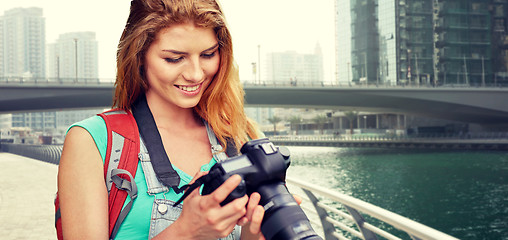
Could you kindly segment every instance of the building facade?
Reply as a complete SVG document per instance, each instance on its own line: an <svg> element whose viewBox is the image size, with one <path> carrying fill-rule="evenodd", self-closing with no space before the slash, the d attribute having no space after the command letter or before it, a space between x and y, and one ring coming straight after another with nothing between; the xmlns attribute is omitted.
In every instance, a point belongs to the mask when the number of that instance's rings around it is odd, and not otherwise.
<svg viewBox="0 0 508 240"><path fill-rule="evenodd" d="M323 66L323 58L320 45L317 43L314 54L301 54L294 51L278 52L269 53L267 56L267 81L279 84L296 85L311 85L320 84L324 81Z"/></svg>
<svg viewBox="0 0 508 240"><path fill-rule="evenodd" d="M61 34L55 43L48 44L48 64L49 68L48 75L49 79L65 82L98 82L98 44L95 32L73 32Z"/></svg>
<svg viewBox="0 0 508 240"><path fill-rule="evenodd" d="M508 84L507 56L508 8L508 0L337 0L337 6L350 5L351 57L351 81L359 83L394 85L421 85L481 85ZM348 25L337 21L337 29L344 28ZM337 44L344 41L338 34ZM338 71L341 79L346 77Z"/></svg>
<svg viewBox="0 0 508 240"><path fill-rule="evenodd" d="M31 80L45 79L46 75L45 26L45 21L42 8L33 7L29 8L16 8L5 11L3 16L0 17L0 81L7 81L11 78L18 80L21 78ZM41 113L16 113L8 116L12 116L11 121L3 121L2 128L10 124L10 127L28 127L34 129L44 129L56 127L56 114L53 112Z"/></svg>
<svg viewBox="0 0 508 240"><path fill-rule="evenodd" d="M43 78L46 76L45 53L45 19L41 8L31 7L33 8L16 8L5 11L3 16L0 17L0 76L4 80L8 77L22 77Z"/></svg>

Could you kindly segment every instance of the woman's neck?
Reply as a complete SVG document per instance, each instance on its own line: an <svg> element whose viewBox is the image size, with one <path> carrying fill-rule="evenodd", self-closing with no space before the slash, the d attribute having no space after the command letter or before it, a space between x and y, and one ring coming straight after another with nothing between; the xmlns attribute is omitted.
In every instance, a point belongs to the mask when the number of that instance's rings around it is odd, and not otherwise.
<svg viewBox="0 0 508 240"><path fill-rule="evenodd" d="M146 96L147 102L151 112L158 127L169 128L169 124L174 127L180 128L190 128L195 127L202 124L199 118L195 113L193 108L182 108L175 105L171 104L156 96L153 96L156 94L151 94L147 93Z"/></svg>

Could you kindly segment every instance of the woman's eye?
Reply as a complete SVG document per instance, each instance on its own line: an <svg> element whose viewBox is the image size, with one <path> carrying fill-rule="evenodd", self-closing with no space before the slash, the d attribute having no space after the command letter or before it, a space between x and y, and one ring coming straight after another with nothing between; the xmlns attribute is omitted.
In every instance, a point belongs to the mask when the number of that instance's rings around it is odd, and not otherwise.
<svg viewBox="0 0 508 240"><path fill-rule="evenodd" d="M215 50L214 52L210 53L204 53L203 52L202 57L207 58L211 58L215 56L216 52Z"/></svg>
<svg viewBox="0 0 508 240"><path fill-rule="evenodd" d="M169 63L177 63L179 62L184 58L180 57L178 58L165 58L165 61Z"/></svg>

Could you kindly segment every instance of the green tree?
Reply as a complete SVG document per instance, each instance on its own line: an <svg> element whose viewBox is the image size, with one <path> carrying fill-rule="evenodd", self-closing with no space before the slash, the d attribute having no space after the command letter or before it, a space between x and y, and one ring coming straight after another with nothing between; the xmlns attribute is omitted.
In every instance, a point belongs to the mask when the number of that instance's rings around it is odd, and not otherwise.
<svg viewBox="0 0 508 240"><path fill-rule="evenodd" d="M290 116L287 121L290 123L291 129L295 129L296 133L296 135L298 135L298 131L299 125L302 121L301 117L299 116Z"/></svg>
<svg viewBox="0 0 508 240"><path fill-rule="evenodd" d="M323 134L324 125L328 122L328 118L327 116L323 114L318 114L320 115L316 115L313 119L313 121L317 126L320 131L320 134Z"/></svg>
<svg viewBox="0 0 508 240"><path fill-rule="evenodd" d="M352 111L348 111L344 112L344 114L349 121L350 130L350 134L353 134L353 124L354 120L358 117L358 112Z"/></svg>
<svg viewBox="0 0 508 240"><path fill-rule="evenodd" d="M278 123L282 121L282 119L277 116L274 116L267 119L272 125L273 123L274 129L274 135L277 135L277 131L276 126Z"/></svg>

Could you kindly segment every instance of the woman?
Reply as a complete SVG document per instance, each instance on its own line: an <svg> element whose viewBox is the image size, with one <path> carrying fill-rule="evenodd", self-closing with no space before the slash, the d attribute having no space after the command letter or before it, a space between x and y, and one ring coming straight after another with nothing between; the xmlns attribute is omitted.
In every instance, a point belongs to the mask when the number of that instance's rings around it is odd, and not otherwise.
<svg viewBox="0 0 508 240"><path fill-rule="evenodd" d="M217 160L212 156L211 139L217 139L223 148L228 148L228 138L237 148L247 141L258 137L255 129L243 112L243 92L233 60L231 37L227 28L223 14L217 2L213 0L132 0L130 14L119 44L117 56L117 74L114 106L130 112L147 105L148 113L140 115L154 120L156 130L150 133L160 136L162 146L173 167L178 174L182 186L205 174ZM214 239L226 237L233 240L239 237L238 225L243 225L240 239L263 239L260 226L264 211L258 204L260 196L256 193L235 200L222 207L220 204L241 181L240 176L233 176L209 195L201 196L197 190L193 191L180 206L172 207L172 203L178 200L182 194L156 180L154 189L166 189L153 192L145 179L156 176L157 168L148 162L148 166L138 164L135 181L139 191L130 211L116 235L116 239ZM103 168L107 137L105 124L101 117L96 116L73 125L67 134L59 167L58 184L64 239L108 239L108 195L104 181ZM175 213L174 219L162 219L161 215L169 215L157 208L162 204ZM87 181L76 181L77 176ZM213 129L211 138L208 129ZM151 145L147 144L149 154Z"/></svg>

